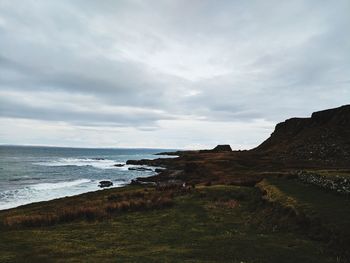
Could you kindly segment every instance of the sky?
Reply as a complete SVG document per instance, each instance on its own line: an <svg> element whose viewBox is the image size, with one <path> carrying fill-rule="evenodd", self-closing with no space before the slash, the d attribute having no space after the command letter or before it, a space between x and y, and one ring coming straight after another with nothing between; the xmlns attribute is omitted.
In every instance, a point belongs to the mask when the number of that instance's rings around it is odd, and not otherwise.
<svg viewBox="0 0 350 263"><path fill-rule="evenodd" d="M274 0L254 1L225 0L221 1L193 0L103 0L0 0L0 144L47 145L81 147L135 147L188 149L211 148L218 144L230 144L235 149L249 149L258 145L270 135L277 123L294 116L306 117L315 111L350 104L350 1L303 0L287 1Z"/></svg>

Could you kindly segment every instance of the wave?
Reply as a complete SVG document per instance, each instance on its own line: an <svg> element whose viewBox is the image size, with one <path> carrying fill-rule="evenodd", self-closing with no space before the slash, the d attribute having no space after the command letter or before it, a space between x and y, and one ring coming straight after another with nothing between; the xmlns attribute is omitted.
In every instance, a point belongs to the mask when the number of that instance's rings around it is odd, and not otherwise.
<svg viewBox="0 0 350 263"><path fill-rule="evenodd" d="M26 186L26 187L0 192L0 210L5 209L11 208L35 202L44 201L50 200L63 197L70 196L92 191L101 190L98 186L97 181L86 179L78 179L71 181L66 181L54 183L42 183L30 185ZM118 182L113 185L116 187L121 186L122 182Z"/></svg>
<svg viewBox="0 0 350 263"><path fill-rule="evenodd" d="M58 166L88 166L97 168L102 169L109 169L120 168L113 165L118 164L124 164L126 163L115 162L117 161L107 159L97 158L60 158L60 159L52 161L40 162L33 163L36 165L49 166L57 167Z"/></svg>
<svg viewBox="0 0 350 263"><path fill-rule="evenodd" d="M77 186L81 184L83 184L91 182L91 180L87 179L77 179L79 180L61 182L55 183L41 183L29 186L31 189L36 190L49 190L63 188Z"/></svg>
<svg viewBox="0 0 350 263"><path fill-rule="evenodd" d="M38 165L44 166L59 167L59 166L66 167L74 167L72 166L82 167L86 166L87 167L92 167L100 169L115 169L124 171L128 171L130 167L131 168L138 167L143 167L143 165L128 165L127 166L125 162L118 162L113 160L100 158L59 158L61 159L50 161L46 161L33 163L33 164ZM117 164L121 164L123 166L114 166ZM148 167L153 170L154 170L155 167Z"/></svg>
<svg viewBox="0 0 350 263"><path fill-rule="evenodd" d="M16 178L10 178L9 181L12 182L25 181L29 181L38 180L45 179L41 177L34 177L22 176L24 177Z"/></svg>

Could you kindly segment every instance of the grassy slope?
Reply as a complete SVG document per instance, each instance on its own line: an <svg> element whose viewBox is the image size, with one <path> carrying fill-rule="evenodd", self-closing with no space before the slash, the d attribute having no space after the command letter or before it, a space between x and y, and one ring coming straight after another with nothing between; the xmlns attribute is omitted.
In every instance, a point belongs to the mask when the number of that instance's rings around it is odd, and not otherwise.
<svg viewBox="0 0 350 263"><path fill-rule="evenodd" d="M301 183L295 180L275 179L269 179L269 182L273 185L277 187L287 195L297 200L299 206L308 214L321 218L324 223L329 224L333 227L341 228L343 232L347 230L350 236L350 200L345 197L336 194L329 191L322 190L316 186Z"/></svg>
<svg viewBox="0 0 350 263"><path fill-rule="evenodd" d="M302 235L285 231L279 231L273 232L250 224L251 220L260 216L259 202L260 198L256 188L228 186L212 186L201 188L190 194L176 197L174 206L170 208L154 209L145 211L120 213L107 220L90 222L80 220L69 223L63 223L45 227L35 228L1 229L0 242L0 262L185 262L335 262L325 251L325 245L319 242L313 241ZM52 202L35 204L7 212L0 213L0 220L8 214L25 213L30 213L51 207L57 209L70 203L78 203L88 199L102 199L107 195L129 189L113 189L76 197L63 199ZM230 206L230 200L237 200L239 205L235 207Z"/></svg>
<svg viewBox="0 0 350 263"><path fill-rule="evenodd" d="M349 261L350 227L350 201L348 197L342 196L330 191L326 191L316 186L302 183L296 180L289 180L281 178L271 178L258 184L266 193L266 199L275 204L277 203L281 207L288 208L289 211L297 211L295 219L302 231L314 239L321 240L328 243L329 246L338 251L337 253L343 259Z"/></svg>

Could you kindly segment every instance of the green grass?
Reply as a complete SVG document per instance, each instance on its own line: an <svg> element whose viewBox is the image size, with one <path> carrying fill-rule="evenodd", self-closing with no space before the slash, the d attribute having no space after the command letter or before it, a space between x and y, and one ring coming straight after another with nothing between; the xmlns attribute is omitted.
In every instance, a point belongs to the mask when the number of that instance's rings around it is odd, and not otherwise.
<svg viewBox="0 0 350 263"><path fill-rule="evenodd" d="M61 223L50 226L36 227L2 228L0 235L0 262L270 262L336 262L336 259L327 252L326 245L320 242L311 240L304 235L294 232L265 230L259 226L252 224L254 218L262 216L259 191L255 188L231 186L212 186L198 188L191 193L175 197L173 207L140 211L128 211L116 214L108 219L94 221L78 220L67 223ZM69 204L83 204L88 200L105 200L112 194L139 188L124 188L107 190L54 201L36 204L0 213L0 220L9 215L24 214L29 214L47 209L58 209ZM234 199L237 206L230 206Z"/></svg>
<svg viewBox="0 0 350 263"><path fill-rule="evenodd" d="M328 243L329 246L336 250L339 255L349 261L350 253L349 249L350 239L350 200L346 197L342 196L330 191L326 191L316 186L302 183L297 180L289 180L282 178L271 178L260 183L260 187L268 193L264 197L273 204L277 204L281 207L297 211L294 218L302 231L308 234L311 238L321 240ZM279 216L279 220L284 217Z"/></svg>
<svg viewBox="0 0 350 263"><path fill-rule="evenodd" d="M343 232L350 232L350 200L333 192L323 190L316 186L308 184L304 184L296 180L276 179L269 179L268 182L273 186L277 188L287 196L297 201L297 206L310 216L321 219L324 223L328 224L334 228L338 228Z"/></svg>

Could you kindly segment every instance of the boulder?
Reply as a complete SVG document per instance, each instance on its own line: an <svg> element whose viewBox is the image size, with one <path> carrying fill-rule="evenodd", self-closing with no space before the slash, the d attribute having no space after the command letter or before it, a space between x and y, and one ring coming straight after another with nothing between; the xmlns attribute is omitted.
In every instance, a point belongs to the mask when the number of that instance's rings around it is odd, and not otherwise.
<svg viewBox="0 0 350 263"><path fill-rule="evenodd" d="M130 183L130 185L141 185L142 183L140 181L133 179L132 179Z"/></svg>
<svg viewBox="0 0 350 263"><path fill-rule="evenodd" d="M101 188L103 188L113 186L113 182L105 180L106 181L100 181L98 186Z"/></svg>
<svg viewBox="0 0 350 263"><path fill-rule="evenodd" d="M132 179L130 183L130 185L148 185L155 186L156 184L155 182L149 181L144 181L141 179L148 179L146 178L135 178L137 179Z"/></svg>

